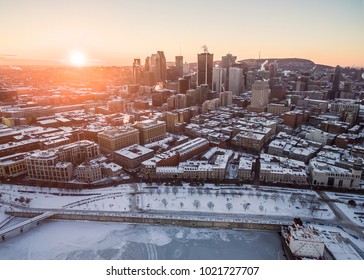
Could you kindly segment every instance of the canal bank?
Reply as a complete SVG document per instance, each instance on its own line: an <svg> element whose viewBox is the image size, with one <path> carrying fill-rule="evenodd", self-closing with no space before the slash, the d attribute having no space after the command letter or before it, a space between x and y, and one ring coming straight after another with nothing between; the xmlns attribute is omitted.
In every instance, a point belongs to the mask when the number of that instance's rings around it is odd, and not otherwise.
<svg viewBox="0 0 364 280"><path fill-rule="evenodd" d="M161 215L143 214L133 214L133 215L121 213L106 213L90 212L88 213L75 211L73 212L68 211L66 212L58 212L47 219L66 220L82 220L98 222L116 222L120 223L143 224L168 225L187 227L212 228L235 229L263 230L268 231L280 232L282 225L289 225L282 222L257 222L234 219L235 220L223 219L215 219L211 217L205 219L196 217L197 218L190 217L186 218L182 216L180 217L166 217ZM40 211L19 211L13 210L11 211L6 211L6 214L12 216L20 218L33 218L44 213Z"/></svg>

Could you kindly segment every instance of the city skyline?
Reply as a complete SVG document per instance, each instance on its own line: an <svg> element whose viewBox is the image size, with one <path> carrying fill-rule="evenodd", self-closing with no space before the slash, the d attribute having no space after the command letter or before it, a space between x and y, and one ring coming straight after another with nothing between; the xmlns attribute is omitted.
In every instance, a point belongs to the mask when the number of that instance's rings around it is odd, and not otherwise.
<svg viewBox="0 0 364 280"><path fill-rule="evenodd" d="M237 56L238 60L258 57L267 58L297 57L309 59L319 64L364 67L364 54L362 50L364 39L362 35L364 23L364 2L359 0L341 1L247 1L238 1L232 0L227 2L207 1L192 1L176 2L163 0L149 1L43 1L5 1L0 4L0 17L2 44L0 48L0 64L59 64L69 65L72 54L76 50L85 56L85 65L132 65L134 58L144 59L159 50L164 51L167 61L174 61L175 56L184 55L184 62L197 62L197 54L203 51L201 46L207 45L215 60L220 60L223 55L230 53Z"/></svg>

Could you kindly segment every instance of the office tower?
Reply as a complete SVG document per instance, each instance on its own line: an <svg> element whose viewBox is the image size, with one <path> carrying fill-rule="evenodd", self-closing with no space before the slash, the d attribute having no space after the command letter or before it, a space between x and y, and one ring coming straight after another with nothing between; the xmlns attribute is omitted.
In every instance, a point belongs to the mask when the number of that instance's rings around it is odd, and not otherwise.
<svg viewBox="0 0 364 280"><path fill-rule="evenodd" d="M270 79L271 79L277 76L278 65L276 61L269 64Z"/></svg>
<svg viewBox="0 0 364 280"><path fill-rule="evenodd" d="M340 86L341 79L342 73L342 69L338 64L335 69L333 80L332 90L331 90L329 98L332 99L333 99L339 96Z"/></svg>
<svg viewBox="0 0 364 280"><path fill-rule="evenodd" d="M154 74L151 70L151 58L148 56L145 61L143 76L143 84L147 86L153 86L154 84Z"/></svg>
<svg viewBox="0 0 364 280"><path fill-rule="evenodd" d="M141 71L141 62L139 58L135 58L137 59L134 59L132 70L132 75L133 83L135 84L139 84L141 81L142 74Z"/></svg>
<svg viewBox="0 0 364 280"><path fill-rule="evenodd" d="M167 131L173 131L175 126L179 121L179 115L177 111L173 111L171 112L167 112L166 115Z"/></svg>
<svg viewBox="0 0 364 280"><path fill-rule="evenodd" d="M175 60L176 72L177 78L179 78L183 77L184 73L183 72L183 66L184 68L183 61L183 56L175 56Z"/></svg>
<svg viewBox="0 0 364 280"><path fill-rule="evenodd" d="M252 71L248 71L247 73L246 84L246 88L247 90L251 90L255 80L255 73Z"/></svg>
<svg viewBox="0 0 364 280"><path fill-rule="evenodd" d="M185 62L183 65L183 75L190 75L190 68L189 63Z"/></svg>
<svg viewBox="0 0 364 280"><path fill-rule="evenodd" d="M210 94L209 86L207 84L203 84L199 86L198 85L196 89L197 95L197 103L200 105L205 101L209 99L209 92Z"/></svg>
<svg viewBox="0 0 364 280"><path fill-rule="evenodd" d="M145 63L144 70L145 72L150 71L151 65L151 58L149 56L145 59Z"/></svg>
<svg viewBox="0 0 364 280"><path fill-rule="evenodd" d="M236 62L237 56L233 56L232 54L227 54L226 56L222 56L222 59L220 65L223 68L229 69L228 68L233 66Z"/></svg>
<svg viewBox="0 0 364 280"><path fill-rule="evenodd" d="M258 80L254 82L252 90L251 107L259 108L263 108L267 106L269 102L269 98L270 92L269 85L268 81L266 81Z"/></svg>
<svg viewBox="0 0 364 280"><path fill-rule="evenodd" d="M204 84L208 85L209 89L212 89L212 79L213 59L213 54L207 53L209 52L206 48L204 53L202 53L198 54L197 61L198 59L197 65L197 86Z"/></svg>
<svg viewBox="0 0 364 280"><path fill-rule="evenodd" d="M215 66L213 69L212 84L212 90L217 92L218 93L222 91L224 91L226 84L226 69L219 66Z"/></svg>
<svg viewBox="0 0 364 280"><path fill-rule="evenodd" d="M220 93L219 92L220 105L223 106L227 106L232 104L233 97L233 93L230 91L225 91Z"/></svg>
<svg viewBox="0 0 364 280"><path fill-rule="evenodd" d="M245 90L244 85L243 73L243 69L242 68L234 67L230 67L229 72L229 90L235 95L237 95L241 93Z"/></svg>
<svg viewBox="0 0 364 280"><path fill-rule="evenodd" d="M229 71L230 67L232 67L236 62L237 57L232 55L233 54L228 54L224 56L223 55L220 64L221 67L226 69L225 88L226 90L230 90L229 87Z"/></svg>
<svg viewBox="0 0 364 280"><path fill-rule="evenodd" d="M198 101L197 100L197 90L193 89L191 89L186 91L186 106L188 107L197 105Z"/></svg>
<svg viewBox="0 0 364 280"><path fill-rule="evenodd" d="M152 54L151 59L151 69L150 69L154 74L154 81L157 82L164 82L167 78L167 74L166 61L165 56L163 51L157 51L157 54Z"/></svg>
<svg viewBox="0 0 364 280"><path fill-rule="evenodd" d="M183 78L179 78L178 81L178 88L177 92L180 93L181 93L185 94L188 89L189 91L190 85L190 80L188 79Z"/></svg>

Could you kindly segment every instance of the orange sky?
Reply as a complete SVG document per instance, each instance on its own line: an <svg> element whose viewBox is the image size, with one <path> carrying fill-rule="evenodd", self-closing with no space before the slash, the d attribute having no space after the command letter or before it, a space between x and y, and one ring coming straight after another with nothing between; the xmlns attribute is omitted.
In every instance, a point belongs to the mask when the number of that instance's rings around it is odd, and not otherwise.
<svg viewBox="0 0 364 280"><path fill-rule="evenodd" d="M89 65L131 65L133 58L141 58L143 62L145 57L159 50L164 50L168 61L173 61L175 55L182 54L187 62L196 61L196 54L202 51L201 46L206 44L216 61L229 52L241 59L258 57L260 50L262 58L271 57L298 57L310 59L317 63L346 66L364 67L364 5L362 0L311 0L307 1L261 0L254 1L234 0L221 1L191 0L178 1L158 0L139 0L129 1L123 0L89 1L13 0L1 0L0 5L0 64L14 64L25 59L30 63L41 62L46 64L55 63L68 64L71 52L76 49L84 53Z"/></svg>

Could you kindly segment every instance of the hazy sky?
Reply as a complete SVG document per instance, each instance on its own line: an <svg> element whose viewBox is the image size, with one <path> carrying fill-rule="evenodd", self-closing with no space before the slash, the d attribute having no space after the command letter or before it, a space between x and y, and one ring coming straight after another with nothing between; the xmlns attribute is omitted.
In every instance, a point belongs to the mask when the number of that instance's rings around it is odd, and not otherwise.
<svg viewBox="0 0 364 280"><path fill-rule="evenodd" d="M196 61L196 54L202 51L201 45L207 45L215 60L229 52L241 59L258 57L261 50L261 57L300 57L310 59L317 63L347 66L364 66L364 0L285 0L155 0L35 0L0 0L0 64L11 58L67 61L72 50L77 49L84 52L89 62L107 65L131 65L133 58L141 58L143 62L145 57L162 49L165 53L168 61L174 61L174 56L181 53L187 62Z"/></svg>

